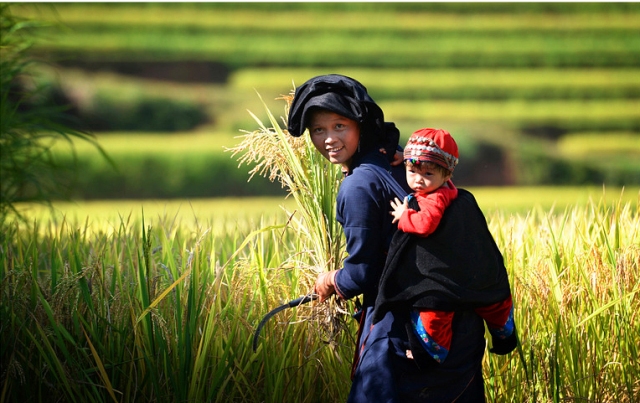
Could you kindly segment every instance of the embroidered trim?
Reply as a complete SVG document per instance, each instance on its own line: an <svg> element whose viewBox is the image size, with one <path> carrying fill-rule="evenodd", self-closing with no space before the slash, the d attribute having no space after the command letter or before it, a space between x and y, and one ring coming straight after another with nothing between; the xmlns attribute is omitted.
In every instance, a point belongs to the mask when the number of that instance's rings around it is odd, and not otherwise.
<svg viewBox="0 0 640 403"><path fill-rule="evenodd" d="M432 159L452 172L458 164L458 158L442 149L435 143L433 139L426 137L415 137L411 139L411 143L406 146L404 158L414 163L419 161L423 161L426 156Z"/></svg>
<svg viewBox="0 0 640 403"><path fill-rule="evenodd" d="M418 336L422 345L430 356L439 363L442 363L447 357L449 350L441 346L429 335L424 327L418 311L412 309L410 315L414 330Z"/></svg>

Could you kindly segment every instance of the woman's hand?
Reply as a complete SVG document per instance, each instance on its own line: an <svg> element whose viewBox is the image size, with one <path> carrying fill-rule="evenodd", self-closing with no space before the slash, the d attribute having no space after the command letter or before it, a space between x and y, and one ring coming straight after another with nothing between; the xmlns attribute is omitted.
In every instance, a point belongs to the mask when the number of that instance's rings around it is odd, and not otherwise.
<svg viewBox="0 0 640 403"><path fill-rule="evenodd" d="M408 200L405 196L403 203L396 197L395 199L391 201L391 206L393 209L390 213L394 218L392 222L393 223L395 223L399 221L402 215L408 208Z"/></svg>
<svg viewBox="0 0 640 403"><path fill-rule="evenodd" d="M335 289L335 277L338 270L332 270L334 271L324 272L319 275L317 279L314 287L314 291L319 297L319 301L323 302L336 292Z"/></svg>

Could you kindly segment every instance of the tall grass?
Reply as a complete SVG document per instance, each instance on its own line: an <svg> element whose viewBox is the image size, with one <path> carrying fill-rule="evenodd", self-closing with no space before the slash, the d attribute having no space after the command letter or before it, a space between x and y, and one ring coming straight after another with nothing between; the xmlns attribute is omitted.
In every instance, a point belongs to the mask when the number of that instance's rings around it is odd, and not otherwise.
<svg viewBox="0 0 640 403"><path fill-rule="evenodd" d="M548 124L568 130L575 130L580 131L591 130L595 127L608 131L632 131L638 127L638 111L640 103L637 99L626 100L622 99L608 100L566 100L532 101L523 100L503 101L479 101L475 100L467 101L387 101L381 103L386 111L398 120L415 119L433 122L455 122L460 120L472 122L500 122L508 126L526 125L535 124L541 125ZM616 121L607 125L608 120Z"/></svg>
<svg viewBox="0 0 640 403"><path fill-rule="evenodd" d="M246 135L234 151L242 151L243 163L255 164L257 173L271 175L290 189L296 208L281 215L265 215L258 224L251 220L234 220L232 231L219 232L221 217L188 222L172 216L109 219L45 220L12 224L0 245L1 368L0 402L24 401L117 402L287 402L344 401L348 391L355 325L339 305L312 304L278 314L263 329L258 350L252 351L252 335L259 320L272 307L309 292L317 271L339 267L344 247L332 215L337 177L331 166L322 166L306 138L294 139L282 131L271 113L269 123ZM497 208L487 215L490 228L505 258L513 289L521 347L509 356L485 355L484 367L489 402L558 402L562 401L635 402L640 398L639 346L640 220L638 216L638 201L613 203L595 198L559 210L536 208L525 214L507 214ZM281 165L283 157L297 164Z"/></svg>
<svg viewBox="0 0 640 403"><path fill-rule="evenodd" d="M301 294L308 293L317 272L339 265L343 242L334 219L331 191L335 192L336 169L314 162L320 157L307 141L300 146L284 147L286 151L313 159L299 158L302 164L275 171L297 200L299 209L288 214L286 223L263 220L256 231L241 225L221 238L209 230L220 223L207 222L188 227L165 215L147 227L143 214L140 220L111 222L112 231L75 221L50 222L26 227L16 221L8 238L14 241L3 243L0 270L3 298L2 330L3 388L0 401L155 401L286 401L294 397L296 401L338 401L348 386L348 357L351 353L350 332L337 331L348 326L334 311L304 308L284 314L264 329L260 346L255 354L250 347L255 324L272 307ZM274 133L265 127L246 138L267 144L258 139ZM327 224L323 232L309 230L318 218ZM23 387L27 380L39 379L36 390ZM310 187L324 184L327 193L312 192ZM298 327L285 324L295 318L303 321ZM282 142L293 138L276 129ZM304 322L309 315L320 319Z"/></svg>
<svg viewBox="0 0 640 403"><path fill-rule="evenodd" d="M522 346L517 357L505 358L488 356L485 361L485 372L490 376L488 389L493 401L567 401L636 402L640 397L640 368L637 364L639 358L640 325L638 321L640 280L640 222L637 203L607 204L591 199L586 206L573 206L560 212L533 210L524 217L505 216L497 212L489 217L490 226L504 255L513 284L517 325Z"/></svg>
<svg viewBox="0 0 640 403"><path fill-rule="evenodd" d="M1 401L156 402L195 401L343 401L348 387L348 373L353 343L349 321L337 333L326 330L332 318L316 304L280 313L264 328L257 353L251 350L252 334L259 319L272 307L309 291L309 273L299 268L314 261L303 255L311 246L298 232L284 225L286 220L265 217L262 222L235 220L236 229L220 235L208 230L219 225L212 219L195 224L169 216L156 219L38 222L22 228L16 223L0 247L2 362ZM559 211L536 209L525 215L507 215L497 210L487 215L490 228L504 254L513 287L521 350L507 357L486 355L484 365L488 401L551 402L569 401L636 402L640 394L639 342L640 226L637 203L611 204L594 200Z"/></svg>
<svg viewBox="0 0 640 403"><path fill-rule="evenodd" d="M369 83L367 88L378 102L397 99L432 99L436 100L467 99L482 99L486 100L507 99L601 99L629 98L636 97L640 90L640 78L635 68L598 69L579 69L575 68L559 69L544 68L528 69L493 68L489 69L476 68L460 70L454 69L430 69L427 73L422 69L401 68L397 70L387 68L382 75L379 69L352 67L344 67L339 70L346 75L359 78L362 82ZM304 82L306 78L323 74L327 69L313 68L245 68L237 70L230 76L230 85L236 90L246 91L255 88L264 93L279 93L285 90L288 82Z"/></svg>
<svg viewBox="0 0 640 403"><path fill-rule="evenodd" d="M36 223L28 228L14 227L10 239L1 245L0 274L2 281L2 402L19 401L138 402L215 401L286 401L289 392L302 401L314 401L317 396L336 401L343 390L337 377L345 374L333 365L335 354L328 354L312 325L286 325L296 312L284 313L266 327L257 354L251 351L251 337L256 323L267 310L293 296L306 293L309 286L290 258L305 247L282 224L263 221L260 225L264 230L252 231L241 223L235 232L221 238L207 229L215 224L206 221L203 226L184 226L168 217L146 227L144 219L116 224L117 231L107 235L104 228L85 226L80 222ZM311 308L300 308L296 321L314 314Z"/></svg>

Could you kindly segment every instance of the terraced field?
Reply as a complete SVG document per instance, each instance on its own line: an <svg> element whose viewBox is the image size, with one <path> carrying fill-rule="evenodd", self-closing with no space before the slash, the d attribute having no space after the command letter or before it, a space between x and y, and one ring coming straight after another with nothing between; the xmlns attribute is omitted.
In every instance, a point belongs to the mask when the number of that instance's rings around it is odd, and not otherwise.
<svg viewBox="0 0 640 403"><path fill-rule="evenodd" d="M276 99L314 75L337 72L359 79L384 109L386 118L397 123L404 140L419 127L434 126L450 129L463 148L458 183L473 185L625 185L640 184L640 6L635 3L267 3L95 3L54 3L45 5L16 5L15 13L51 23L33 50L58 66L42 75L56 82L85 115L106 115L101 121L142 121L145 115L136 111L149 109L150 99L172 100L189 104L183 113L174 103L151 115L156 117L170 114L187 122L180 126L168 122L150 127L93 128L102 137L112 130L130 133L145 129L170 136L185 136L185 132L205 133L229 140L241 130L253 130L257 126L247 109L262 119L265 106L276 114L284 114L284 102ZM188 113L188 108L205 111L205 121L196 121L198 113ZM575 152L567 144L580 144ZM595 134L603 141L592 141Z"/></svg>

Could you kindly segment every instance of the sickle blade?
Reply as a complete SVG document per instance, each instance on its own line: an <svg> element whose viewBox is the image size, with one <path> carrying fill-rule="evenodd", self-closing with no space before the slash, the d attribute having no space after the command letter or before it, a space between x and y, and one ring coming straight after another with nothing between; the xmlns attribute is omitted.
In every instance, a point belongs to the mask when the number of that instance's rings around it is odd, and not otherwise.
<svg viewBox="0 0 640 403"><path fill-rule="evenodd" d="M257 349L260 331L269 319L279 312L285 309L290 308L296 307L300 305L305 304L313 300L317 299L317 294L309 294L293 300L274 309L265 315L258 325L254 334L253 341L253 351L255 352Z"/></svg>

